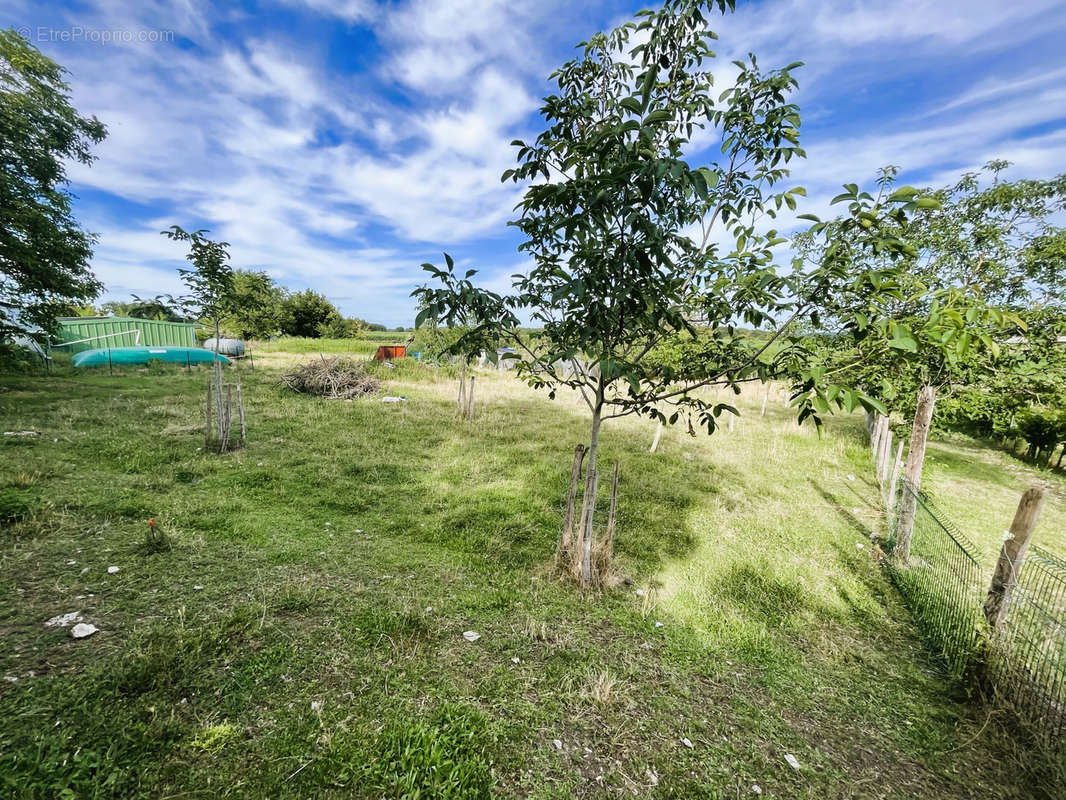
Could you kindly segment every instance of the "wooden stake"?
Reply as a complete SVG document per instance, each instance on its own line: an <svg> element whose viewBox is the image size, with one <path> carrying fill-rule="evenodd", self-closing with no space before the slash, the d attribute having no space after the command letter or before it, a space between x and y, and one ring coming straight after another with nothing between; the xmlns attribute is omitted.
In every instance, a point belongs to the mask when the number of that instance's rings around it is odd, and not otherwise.
<svg viewBox="0 0 1066 800"><path fill-rule="evenodd" d="M213 380L212 375L208 375L205 413L204 446L205 451L210 447L212 428L212 410Z"/></svg>
<svg viewBox="0 0 1066 800"><path fill-rule="evenodd" d="M894 507L904 444L902 438L898 443L895 458L890 476L888 493L886 498L885 507L891 511Z"/></svg>
<svg viewBox="0 0 1066 800"><path fill-rule="evenodd" d="M232 416L232 393L233 385L227 382L225 396L223 422L223 434L220 451L225 453L229 445Z"/></svg>
<svg viewBox="0 0 1066 800"><path fill-rule="evenodd" d="M651 446L649 450L650 453L655 453L659 444L662 432L664 427L662 422L660 420L657 425Z"/></svg>
<svg viewBox="0 0 1066 800"><path fill-rule="evenodd" d="M223 385L221 367L221 362L219 361L216 353L213 369L215 377L217 427L218 439L220 446L224 438L224 432L223 411L224 407L223 396Z"/></svg>
<svg viewBox="0 0 1066 800"><path fill-rule="evenodd" d="M613 541L615 528L617 497L619 476L620 462L616 459L614 465L607 527L605 535L604 552L605 556L604 565L608 565L613 557Z"/></svg>
<svg viewBox="0 0 1066 800"><path fill-rule="evenodd" d="M877 470L878 486L883 489L888 479L889 460L891 452L893 435L889 426L886 424L879 443L879 454L877 466Z"/></svg>
<svg viewBox="0 0 1066 800"><path fill-rule="evenodd" d="M466 411L466 363L464 359L462 366L459 384L459 391L457 401L457 411L461 417L465 417Z"/></svg>
<svg viewBox="0 0 1066 800"><path fill-rule="evenodd" d="M760 416L765 416L770 388L768 383L765 388L762 403Z"/></svg>
<svg viewBox="0 0 1066 800"><path fill-rule="evenodd" d="M594 470L588 470L586 474L583 490L581 511L571 554L571 571L575 577L579 577L581 573L581 566L589 512L589 506L594 500L591 487Z"/></svg>
<svg viewBox="0 0 1066 800"><path fill-rule="evenodd" d="M238 375L237 382L237 401L240 424L240 444L243 446L246 440L246 422L241 383Z"/></svg>
<svg viewBox="0 0 1066 800"><path fill-rule="evenodd" d="M471 374L469 381L469 389L467 397L467 406L466 415L467 419L472 420L474 417L475 404L474 389L474 376Z"/></svg>
<svg viewBox="0 0 1066 800"><path fill-rule="evenodd" d="M914 419L904 478L916 493L919 489L929 429L936 399L935 388L928 384L920 390ZM901 504L895 545L893 553L900 563L905 564L909 561L910 545L913 532L917 501L912 492L904 491Z"/></svg>
<svg viewBox="0 0 1066 800"><path fill-rule="evenodd" d="M1047 489L1046 484L1038 483L1032 486L1022 495L1009 531L1009 538L1004 541L984 606L984 612L993 630L998 630L1008 616L1013 589L1017 583L1029 546L1032 533L1038 520Z"/></svg>
<svg viewBox="0 0 1066 800"><path fill-rule="evenodd" d="M581 573L583 586L587 587L591 585L592 578L591 567L591 557L593 526L596 496L598 485L598 471L594 469L589 472L591 487L591 500L588 505L588 510L586 524L582 546Z"/></svg>
<svg viewBox="0 0 1066 800"><path fill-rule="evenodd" d="M735 423L735 415L729 412L728 428L729 432L733 432Z"/></svg>
<svg viewBox="0 0 1066 800"><path fill-rule="evenodd" d="M574 510L577 488L585 452L584 444L577 444L575 449L570 482L567 498L565 515L559 543L557 547L557 558L569 552L572 540L574 517Z"/></svg>

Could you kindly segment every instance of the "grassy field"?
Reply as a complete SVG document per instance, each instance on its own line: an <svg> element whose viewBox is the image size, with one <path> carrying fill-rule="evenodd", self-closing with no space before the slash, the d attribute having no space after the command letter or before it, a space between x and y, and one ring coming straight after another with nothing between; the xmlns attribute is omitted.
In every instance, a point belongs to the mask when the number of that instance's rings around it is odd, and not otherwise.
<svg viewBox="0 0 1066 800"><path fill-rule="evenodd" d="M407 397L404 403L326 401L287 394L275 386L277 367L301 357L276 351L257 358L255 372L242 368L249 415L249 446L223 456L201 453L204 373L174 370L0 378L4 430L35 430L40 436L2 437L0 549L0 784L12 797L757 797L798 798L1062 797L1061 771L1001 733L1003 721L956 693L924 651L906 613L872 557L869 534L881 525L859 418L834 417L823 436L794 425L776 394L760 418L761 392L744 397L735 430L697 439L670 429L655 455L647 453L654 426L625 419L604 427L601 459L622 459L617 564L632 583L584 595L550 571L573 445L587 435L580 405L567 398L552 403L502 373L479 376L478 419L463 424L454 417L454 381L446 374L411 362L383 372L386 393ZM975 536L994 547L1030 474L1016 462L967 442L935 444L927 480ZM73 610L101 631L80 642L44 621ZM1040 541L1062 543L1062 483L1042 518ZM150 516L173 542L170 551L151 553L142 545Z"/></svg>
<svg viewBox="0 0 1066 800"><path fill-rule="evenodd" d="M343 354L372 355L382 344L402 344L412 334L402 331L376 331L366 333L358 339L331 339L282 336L266 341L254 340L249 343L249 347L255 358L261 354L315 354L338 355Z"/></svg>

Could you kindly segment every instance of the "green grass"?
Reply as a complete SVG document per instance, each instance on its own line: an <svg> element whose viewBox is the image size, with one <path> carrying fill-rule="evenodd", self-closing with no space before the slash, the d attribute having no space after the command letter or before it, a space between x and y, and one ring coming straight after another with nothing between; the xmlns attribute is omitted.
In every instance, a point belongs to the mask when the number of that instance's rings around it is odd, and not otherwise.
<svg viewBox="0 0 1066 800"><path fill-rule="evenodd" d="M405 403L341 402L294 396L275 387L277 369L296 358L279 351L241 369L250 420L248 447L222 456L201 453L203 371L160 370L0 378L0 409L6 430L37 429L39 437L3 437L0 498L10 512L0 528L0 676L0 752L0 785L12 797L675 797L748 797L757 783L766 797L1061 797L1055 766L1002 734L1001 725L947 682L921 645L910 619L871 556L870 532L881 524L858 418L834 418L823 436L794 425L776 396L763 419L758 392L739 399L744 416L733 431L696 439L669 429L655 455L647 453L654 426L630 419L609 423L603 434L602 463L622 459L616 563L632 584L582 594L550 570L573 446L587 435L580 406L570 398L551 403L503 374L479 374L477 420L458 422L449 374L409 363L380 374ZM939 443L930 482L975 481L982 504L997 480ZM76 610L101 631L81 642L44 620ZM148 517L155 519L172 548L151 554L144 546ZM786 766L786 752L799 758L799 773ZM483 636L474 644L461 638L471 628Z"/></svg>
<svg viewBox="0 0 1066 800"><path fill-rule="evenodd" d="M327 339L284 336L265 341L251 341L249 345L253 355L275 353L306 354L373 354L380 345L397 343L402 344L410 336L410 332L394 331L367 331L359 339Z"/></svg>

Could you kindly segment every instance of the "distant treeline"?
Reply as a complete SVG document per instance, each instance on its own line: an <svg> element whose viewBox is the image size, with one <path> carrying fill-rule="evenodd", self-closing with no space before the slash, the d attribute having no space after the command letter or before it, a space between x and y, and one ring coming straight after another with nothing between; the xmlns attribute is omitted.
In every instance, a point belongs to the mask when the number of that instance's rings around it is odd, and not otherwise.
<svg viewBox="0 0 1066 800"><path fill-rule="evenodd" d="M234 273L234 295L228 311L220 323L225 334L244 339L263 339L279 335L310 338L321 337L343 339L357 338L369 331L388 331L387 326L354 317L345 317L334 304L322 294L311 289L291 291L279 285L264 271L236 269ZM164 321L197 321L182 298L164 294L148 298L133 296L129 301L110 301L97 306L83 306L72 310L81 315L103 314Z"/></svg>

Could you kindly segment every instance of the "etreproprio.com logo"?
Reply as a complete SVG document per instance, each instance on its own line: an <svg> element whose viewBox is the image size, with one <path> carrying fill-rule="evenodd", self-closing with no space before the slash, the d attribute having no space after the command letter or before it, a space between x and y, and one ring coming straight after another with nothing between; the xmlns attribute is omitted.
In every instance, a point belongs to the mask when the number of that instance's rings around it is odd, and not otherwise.
<svg viewBox="0 0 1066 800"><path fill-rule="evenodd" d="M164 29L94 28L74 25L66 28L61 28L46 26L20 26L17 30L19 34L29 41L39 43L90 43L101 44L124 43L168 43L174 41L175 35L173 31Z"/></svg>

